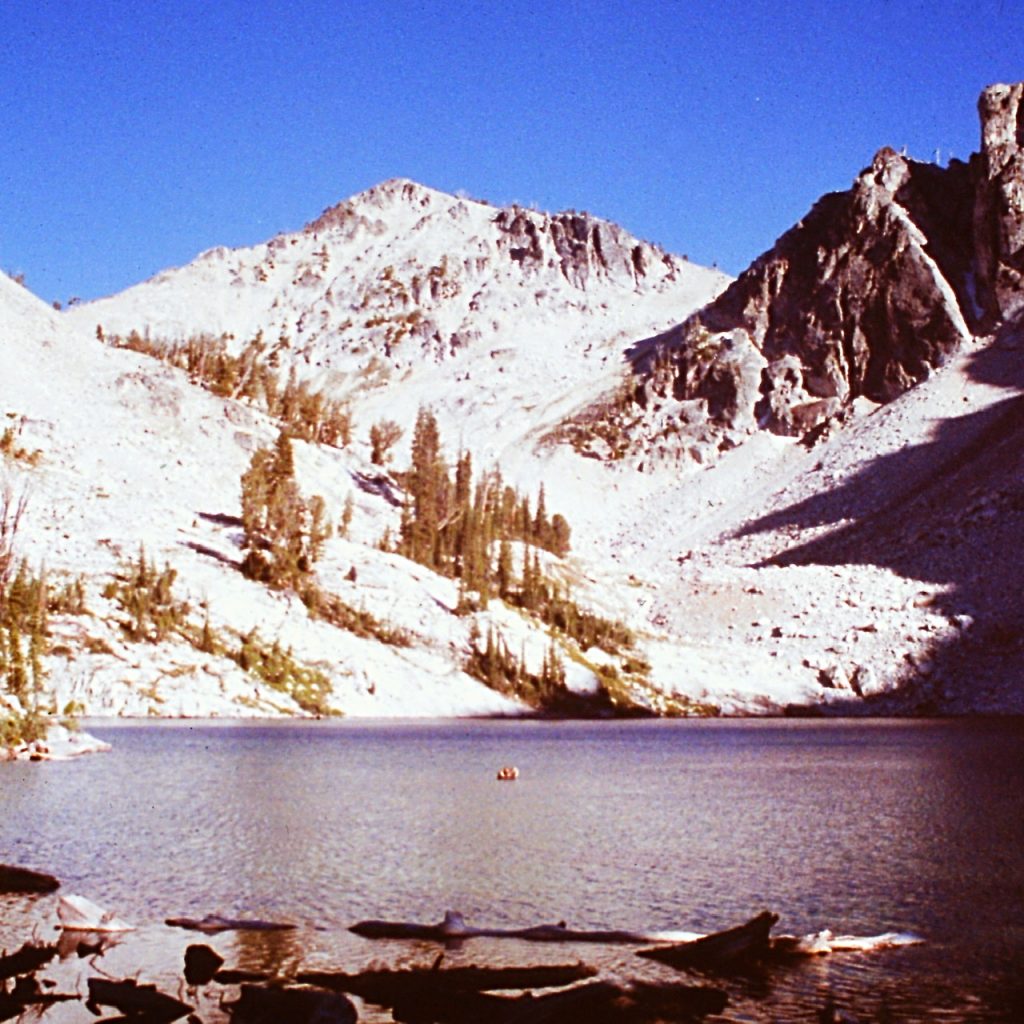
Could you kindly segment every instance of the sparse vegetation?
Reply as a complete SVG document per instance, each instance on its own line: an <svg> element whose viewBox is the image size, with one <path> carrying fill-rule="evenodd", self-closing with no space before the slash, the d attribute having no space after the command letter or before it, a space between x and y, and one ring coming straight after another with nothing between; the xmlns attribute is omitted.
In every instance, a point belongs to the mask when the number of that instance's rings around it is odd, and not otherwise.
<svg viewBox="0 0 1024 1024"><path fill-rule="evenodd" d="M258 678L273 688L288 695L304 710L314 714L325 715L334 714L328 703L332 690L329 679L321 670L302 664L295 659L291 648L283 649L277 641L267 645L259 636L257 630L253 629L242 637L240 646L228 653L240 668Z"/></svg>
<svg viewBox="0 0 1024 1024"><path fill-rule="evenodd" d="M31 450L21 446L19 442L24 424L24 418L18 418L16 423L11 423L0 432L0 456L10 460L23 462L30 466L38 465L42 458L42 451L38 449ZM9 419L15 419L17 414L7 413Z"/></svg>
<svg viewBox="0 0 1024 1024"><path fill-rule="evenodd" d="M630 432L640 420L639 397L637 386L632 377L627 375L614 390L592 403L585 409L548 432L543 439L548 444L569 443L578 454L604 461L619 461L628 454L630 447Z"/></svg>
<svg viewBox="0 0 1024 1024"><path fill-rule="evenodd" d="M293 368L283 386L276 370L280 350L289 348L289 340L284 334L270 351L260 331L235 355L229 351L230 335L215 337L204 335L173 343L153 339L134 330L127 336L105 334L99 325L96 336L109 345L142 353L187 371L194 381L218 396L246 401L280 421L289 435L299 439L344 448L352 441L354 419L347 403L329 398L324 392L312 389L307 382L298 380Z"/></svg>
<svg viewBox="0 0 1024 1024"><path fill-rule="evenodd" d="M102 597L114 601L126 616L120 623L126 639L132 642L160 643L174 634L185 635L190 609L187 603L176 598L172 591L178 572L167 563L162 571L148 560L144 548L140 548L138 558L117 570L102 591Z"/></svg>
<svg viewBox="0 0 1024 1024"><path fill-rule="evenodd" d="M39 707L39 700L45 677L43 660L48 648L48 612L46 576L32 574L25 563L16 561L17 538L27 506L27 495L23 492L16 497L10 485L5 484L0 494L0 684L13 700L11 711L0 705L0 747L7 747L37 739L45 733L46 726Z"/></svg>

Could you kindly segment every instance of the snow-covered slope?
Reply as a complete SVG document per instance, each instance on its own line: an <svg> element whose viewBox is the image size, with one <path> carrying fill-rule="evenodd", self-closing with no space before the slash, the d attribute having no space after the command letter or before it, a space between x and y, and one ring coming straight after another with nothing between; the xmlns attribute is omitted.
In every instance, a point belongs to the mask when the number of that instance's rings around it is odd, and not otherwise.
<svg viewBox="0 0 1024 1024"><path fill-rule="evenodd" d="M265 714L298 710L291 699L242 670L236 656L251 630L330 682L330 707L351 714L404 715L512 712L524 706L485 687L463 671L471 636L493 630L536 671L551 645L547 629L496 601L477 615L456 615L457 584L377 547L385 530L397 534L399 488L368 461L367 426L385 415L409 426L421 404L433 406L449 439L472 449L480 467L514 451L524 486L533 493L545 470L523 439L544 433L537 407L589 401L616 374L623 340L650 331L715 293L727 279L644 246L611 225L573 214L556 217L467 203L405 182L390 182L329 212L304 231L241 254L219 251L120 296L58 316L7 279L0 294L5 360L0 399L17 441L2 467L14 491L26 490L31 502L18 539L20 552L34 565L45 565L53 586L80 576L86 585L86 614L59 614L53 622L49 674L56 709L70 704L97 714ZM337 524L348 501L354 506L348 535L330 539L316 572L323 589L373 617L399 644L342 630L311 617L298 599L251 582L240 574L239 479L255 449L272 443L278 425L246 402L210 394L179 369L109 343L111 335L137 329L155 338L230 333L229 344L241 349L250 333L279 338L270 356L283 372L293 366L316 386L351 399L358 436L346 449L296 443L297 474L303 492L324 497L330 522ZM144 550L149 564L174 566L176 595L189 603L193 629L208 621L218 641L210 652L177 636L157 644L128 642L110 581ZM574 581L582 603L604 614L629 616L629 607L582 562L551 569ZM615 659L597 650L566 657L567 684L582 693L595 690L597 668ZM400 343L391 328L409 313L414 290L422 316ZM315 332L303 326L317 302L346 314L319 316ZM318 292L309 261L337 266ZM251 259L264 268L241 286L235 283ZM575 477L562 490L563 498L583 499ZM351 320L357 309L366 318L357 330Z"/></svg>
<svg viewBox="0 0 1024 1024"><path fill-rule="evenodd" d="M1019 627L1000 596L1020 568L1011 556L979 572L988 544L1007 548L1020 515L1017 412L1020 325L977 341L886 407L858 398L845 425L805 441L760 431L703 466L691 460L585 457L565 440L564 423L584 410L618 403L631 353L721 291L728 279L639 242L618 228L585 215L503 210L394 180L342 203L300 231L245 250L216 250L126 292L58 314L0 277L0 409L17 428L18 457L5 456L0 471L32 500L19 541L24 555L58 580L85 573L89 614L61 614L54 621L49 669L58 708L71 700L99 714L263 714L296 711L293 700L241 668L237 652L252 629L328 679L332 708L364 715L466 714L523 710L464 672L471 639L493 630L536 671L552 643L552 631L496 599L475 614L457 614L458 584L378 546L400 522L401 477L370 460L369 429L386 417L406 428L390 466L406 466L412 424L421 406L435 411L450 461L463 448L532 495L544 483L549 511L564 514L574 530L569 559L544 556L549 572L571 583L579 605L627 623L638 637L629 655L579 649L559 635L570 689L589 693L612 667L654 708L777 712L791 705L829 705L841 709L1021 710L1020 688L1005 682L1006 656L975 672L996 641L1012 663ZM268 589L242 576L238 481L255 449L272 443L279 426L245 398L215 397L185 372L110 343L133 332L170 341L208 334L238 352L261 331L270 364L351 405L355 439L344 448L295 442L296 471L304 495L320 494L335 525L352 502L351 528L329 540L315 570L319 586L384 627L363 637L311 617L296 596ZM172 563L196 628L207 618L220 641L211 652L181 638L157 644L129 643L118 622L125 616L103 587L141 545L156 564Z"/></svg>
<svg viewBox="0 0 1024 1024"><path fill-rule="evenodd" d="M528 437L539 437L585 401L617 383L627 343L669 325L706 302L730 282L723 273L694 265L634 238L619 227L582 213L546 214L518 208L503 209L442 193L404 179L383 183L328 210L302 230L247 249L213 249L185 267L168 271L119 295L73 308L65 317L83 330L125 335L134 330L162 339L228 335L236 352L259 331L284 375L293 366L302 378L354 402L360 434L385 415L408 429L421 405L432 406L446 436L470 446L482 460L498 460Z"/></svg>
<svg viewBox="0 0 1024 1024"><path fill-rule="evenodd" d="M193 621L202 622L207 608L211 625L227 646L239 648L242 636L256 627L262 640L292 647L299 663L322 670L334 685L334 708L380 714L459 714L510 711L517 707L459 671L464 625L446 631L455 588L407 563L381 555L365 570L358 600L370 612L411 631L412 645L401 648L359 638L309 618L301 603L244 579L237 569L236 523L240 477L254 448L273 441L275 426L237 403L216 398L190 383L185 375L144 356L105 347L77 332L21 288L0 275L0 343L3 355L0 409L16 433L17 457L5 456L0 463L0 483L29 500L18 538L18 553L35 566L45 565L52 587L81 576L85 579L87 614L56 616L52 625L49 677L58 711L72 702L91 714L231 715L297 713L294 700L244 671L229 657L205 653L179 639L156 644L128 643L119 625L126 614L101 594L115 571L144 547L149 561L177 569L176 591L191 604ZM368 542L334 540L320 569L328 582L362 562L394 511L379 497L365 495L352 481L359 457L343 462L335 454L313 448L296 453L301 469L314 478L336 513L348 493L355 499L352 536Z"/></svg>

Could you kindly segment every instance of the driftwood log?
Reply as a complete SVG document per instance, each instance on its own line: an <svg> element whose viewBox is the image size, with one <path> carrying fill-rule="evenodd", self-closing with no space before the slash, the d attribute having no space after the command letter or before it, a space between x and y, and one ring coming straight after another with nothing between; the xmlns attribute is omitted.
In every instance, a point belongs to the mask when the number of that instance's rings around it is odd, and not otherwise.
<svg viewBox="0 0 1024 1024"><path fill-rule="evenodd" d="M770 951L770 930L778 922L778 915L765 911L741 925L708 935L694 941L668 946L650 948L637 951L637 955L679 969L693 968L706 970L727 969L763 959Z"/></svg>
<svg viewBox="0 0 1024 1024"><path fill-rule="evenodd" d="M296 929L297 925L291 923L273 922L256 919L236 919L224 917L217 915L207 915L201 919L189 918L171 918L165 919L165 925L211 934L232 930L263 931L279 931Z"/></svg>
<svg viewBox="0 0 1024 1024"><path fill-rule="evenodd" d="M12 954L0 956L0 981L4 981L18 976L32 973L51 961L58 953L57 947L53 945L37 945L26 942L21 948Z"/></svg>
<svg viewBox="0 0 1024 1024"><path fill-rule="evenodd" d="M540 996L529 993L516 997L464 992L435 992L401 1000L391 1008L394 1021L404 1024L524 1024L646 1024L693 1021L711 1013L719 1013L727 1003L726 993L716 989L677 985L673 986L634 985L625 987L605 981L596 981L588 984Z"/></svg>
<svg viewBox="0 0 1024 1024"><path fill-rule="evenodd" d="M139 984L132 979L120 981L91 977L88 981L89 998L85 1007L98 1016L100 1006L110 1006L120 1011L127 1017L144 1019L149 1022L166 1024L184 1017L192 1011L193 1007L157 990L155 985Z"/></svg>
<svg viewBox="0 0 1024 1024"><path fill-rule="evenodd" d="M355 995L377 1005L392 1006L397 1002L416 998L427 993L456 993L560 987L594 977L597 970L582 963L525 967L498 967L466 966L441 969L437 962L433 967L369 970L353 974L338 972L302 972L296 977L298 982Z"/></svg>
<svg viewBox="0 0 1024 1024"><path fill-rule="evenodd" d="M657 941L657 935L650 933L641 933L619 930L578 930L569 928L564 922L545 924L519 929L493 928L480 928L468 926L459 912L448 911L442 921L435 925L381 920L365 920L350 926L349 931L366 938L375 939L414 939L452 942L477 937L508 938L540 942L581 942L616 944L639 944Z"/></svg>
<svg viewBox="0 0 1024 1024"><path fill-rule="evenodd" d="M79 999L78 994L48 993L42 992L38 983L33 976L24 976L18 978L10 993L0 990L0 1022L21 1017L30 1007L37 1008L39 1013L44 1013L46 1008L59 1002L72 1001Z"/></svg>

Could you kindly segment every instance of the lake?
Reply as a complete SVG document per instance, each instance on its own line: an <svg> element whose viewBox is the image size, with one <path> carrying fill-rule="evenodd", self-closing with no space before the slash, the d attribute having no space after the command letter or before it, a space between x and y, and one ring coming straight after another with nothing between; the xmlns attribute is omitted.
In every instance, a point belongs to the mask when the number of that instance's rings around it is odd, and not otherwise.
<svg viewBox="0 0 1024 1024"><path fill-rule="evenodd" d="M765 907L782 915L776 932L913 933L922 944L866 953L841 953L722 982L732 1001L720 1021L813 1020L829 994L856 1019L908 1021L1024 1020L1024 721L984 719L916 722L724 721L541 722L89 723L89 731L114 744L114 752L69 763L0 764L0 860L50 871L71 891L87 896L141 926L107 953L103 969L169 982L180 974L180 953L197 936L161 925L167 916L218 914L295 921L299 930L275 935L226 933L210 940L232 964L292 971L299 965L353 970L376 963L430 963L439 948L424 942L369 942L344 930L363 917L436 922L447 908L460 909L470 924L515 927L562 920L577 928L710 931L741 922ZM583 959L615 977L687 977L636 958L628 947L540 945L478 938L446 952L446 962L553 963ZM0 897L0 944L10 949L51 920L54 898ZM83 1008L67 1006L45 1016L54 1022L92 1020ZM494 772L505 763L520 767L518 782L497 783Z"/></svg>

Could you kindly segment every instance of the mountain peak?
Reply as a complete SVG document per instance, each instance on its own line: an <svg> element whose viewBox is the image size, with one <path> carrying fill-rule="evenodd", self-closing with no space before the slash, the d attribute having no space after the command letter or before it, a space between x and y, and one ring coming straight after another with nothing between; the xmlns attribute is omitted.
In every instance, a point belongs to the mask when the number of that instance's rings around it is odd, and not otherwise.
<svg viewBox="0 0 1024 1024"><path fill-rule="evenodd" d="M305 233L315 233L346 224L353 216L364 215L370 211L381 211L399 206L425 211L439 200L447 200L450 204L458 201L456 197L430 188L407 178L397 177L388 179L350 197L327 209L317 218L305 226Z"/></svg>

